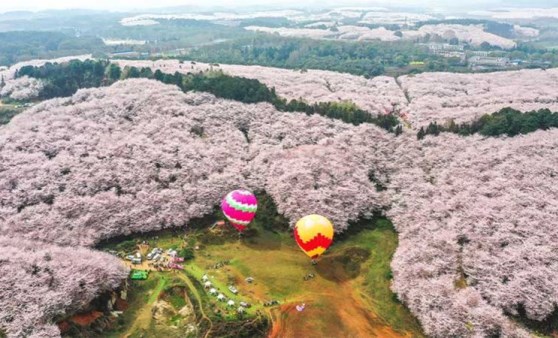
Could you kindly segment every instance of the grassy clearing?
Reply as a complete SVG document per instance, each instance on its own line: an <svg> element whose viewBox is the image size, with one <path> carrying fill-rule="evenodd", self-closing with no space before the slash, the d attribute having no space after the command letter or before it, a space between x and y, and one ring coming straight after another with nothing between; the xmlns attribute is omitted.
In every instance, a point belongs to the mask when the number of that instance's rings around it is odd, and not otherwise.
<svg viewBox="0 0 558 338"><path fill-rule="evenodd" d="M114 329L106 333L106 337L111 338L122 337L129 330L133 327L135 322L140 318L145 308L156 300L163 288L166 280L160 273L151 273L147 281L129 281L128 303L128 307L124 312L117 320Z"/></svg>
<svg viewBox="0 0 558 338"><path fill-rule="evenodd" d="M363 289L370 300L379 317L385 320L390 326L396 330L409 330L416 334L421 332L420 324L409 312L407 308L398 301L396 295L391 291L390 287L392 276L390 265L391 260L398 244L398 237L390 221L385 219L380 219L376 221L374 230L361 232L355 239L361 247L366 248L370 250L370 259L367 263L367 270L364 275Z"/></svg>
<svg viewBox="0 0 558 338"><path fill-rule="evenodd" d="M185 264L185 270L181 272L163 272L150 275L149 280L132 284L132 289L144 283L136 292L146 292L150 295L144 300L144 304L151 304L163 290L169 302L177 309L187 303L168 292L171 287L184 286L198 316L208 318L199 322L212 336L236 329L243 320L245 324L253 320L262 336L265 323L257 320L265 313L274 320L271 336L307 336L319 333L329 336L343 336L422 337L423 333L417 321L397 299L390 289L391 276L390 261L398 243L396 233L388 220L380 218L353 225L350 232L337 237L334 244L314 267L293 240L290 231L270 227L265 220L256 220L251 226L251 231L241 238L230 228L209 230L202 228L185 231L165 231L155 235L151 234L137 237L136 241L148 241L150 245L164 248L199 247L195 252L195 258ZM202 287L202 277L205 273L218 291L235 302L235 307L227 307L226 302L220 302ZM252 306L242 317L235 312L240 301L251 302ZM279 300L280 306L264 307L263 303L270 300ZM307 308L302 312L296 311L295 304L307 303ZM229 285L235 285L240 292L236 295L227 289ZM247 276L255 278L253 284L245 281ZM315 277L305 281L303 277L312 273ZM148 332L162 333L152 328Z"/></svg>

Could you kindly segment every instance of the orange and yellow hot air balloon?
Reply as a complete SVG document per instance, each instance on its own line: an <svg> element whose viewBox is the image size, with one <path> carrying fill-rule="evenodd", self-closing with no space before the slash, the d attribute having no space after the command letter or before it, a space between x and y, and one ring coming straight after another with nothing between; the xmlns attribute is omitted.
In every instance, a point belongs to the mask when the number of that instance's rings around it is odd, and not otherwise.
<svg viewBox="0 0 558 338"><path fill-rule="evenodd" d="M294 228L294 236L297 243L302 250L310 257L314 260L314 259L318 257L331 245L334 234L333 224L325 217L313 214L315 215L308 215L300 219L296 224Z"/></svg>

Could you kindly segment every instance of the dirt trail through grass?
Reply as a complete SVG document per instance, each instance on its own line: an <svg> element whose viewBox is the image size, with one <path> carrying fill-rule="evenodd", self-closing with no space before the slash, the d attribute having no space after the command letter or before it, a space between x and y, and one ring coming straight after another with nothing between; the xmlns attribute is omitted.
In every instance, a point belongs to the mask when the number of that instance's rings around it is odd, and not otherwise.
<svg viewBox="0 0 558 338"><path fill-rule="evenodd" d="M369 306L354 293L355 287L351 282L338 282L334 292L307 292L302 299L294 299L278 308L272 310L271 315L273 319L273 328L269 335L270 338L303 337L321 337L325 334L332 337L411 337L410 333L395 332L390 326L371 311ZM296 309L296 305L306 303L305 309L300 312Z"/></svg>
<svg viewBox="0 0 558 338"><path fill-rule="evenodd" d="M167 277L161 276L155 288L152 292L147 302L142 308L138 311L133 323L129 328L121 337L128 338L137 331L142 329L146 329L150 326L152 318L152 306L157 300L159 296L165 287L167 283Z"/></svg>
<svg viewBox="0 0 558 338"><path fill-rule="evenodd" d="M182 273L178 273L180 274L177 274L178 278L182 280L188 287L196 299L197 300L201 315L202 315L202 320L204 320L208 321L209 325L208 329L204 337L210 337L211 332L213 325L212 321L211 320L207 315L204 310L204 305L200 296L197 290L189 278Z"/></svg>

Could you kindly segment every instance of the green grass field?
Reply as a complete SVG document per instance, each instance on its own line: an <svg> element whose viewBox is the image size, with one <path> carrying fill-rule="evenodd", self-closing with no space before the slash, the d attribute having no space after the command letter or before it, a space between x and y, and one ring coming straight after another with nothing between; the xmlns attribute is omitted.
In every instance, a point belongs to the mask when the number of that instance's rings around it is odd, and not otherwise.
<svg viewBox="0 0 558 338"><path fill-rule="evenodd" d="M338 237L316 266L312 265L308 257L298 248L289 231L270 229L257 220L252 224L249 235L241 238L231 229L216 232L205 229L174 231L168 231L135 237L138 242L145 240L152 246L167 248L180 248L184 246L197 246L194 259L185 264L185 270L180 272L153 272L147 281L132 281L130 305L121 320L122 324L111 337L133 337L139 332L146 334L161 334L161 328L150 325L133 327L135 318L163 296L176 308L186 305L187 301L176 293L169 296L169 290L173 287L183 287L196 311L197 319L211 336L221 328L240 320L250 320L266 314L272 323L270 336L307 336L311 333L321 333L328 336L371 335L390 337L423 337L419 323L397 299L390 289L391 275L390 262L397 245L397 235L388 219L379 218L373 221L362 222L353 226L350 232ZM236 304L232 309L206 292L202 285L202 277L206 273L213 286ZM241 318L236 312L236 308L241 300L253 305ZM270 300L277 300L281 305L264 308L263 303ZM239 294L235 295L226 288L232 284L238 288ZM303 312L295 311L294 306L303 303L307 305ZM306 281L302 278L310 273L316 276ZM247 276L255 278L253 284L245 281ZM115 247L119 243L111 243L108 247ZM216 263L223 263L216 269Z"/></svg>

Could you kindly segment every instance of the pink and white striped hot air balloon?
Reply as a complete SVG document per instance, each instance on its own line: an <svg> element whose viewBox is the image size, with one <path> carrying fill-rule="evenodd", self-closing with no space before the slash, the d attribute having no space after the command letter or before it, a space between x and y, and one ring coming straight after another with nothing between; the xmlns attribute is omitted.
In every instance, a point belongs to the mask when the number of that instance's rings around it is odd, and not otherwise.
<svg viewBox="0 0 558 338"><path fill-rule="evenodd" d="M231 222L232 226L235 227L240 232L244 231L249 223L254 219L257 209L257 200L254 194L246 190L235 190L227 194L223 199L221 204L222 210L227 219Z"/></svg>

